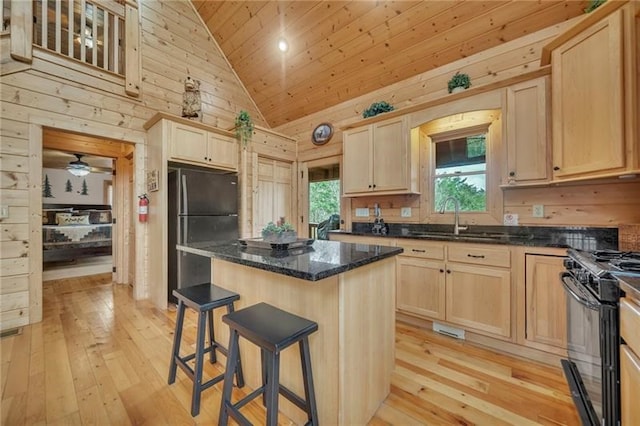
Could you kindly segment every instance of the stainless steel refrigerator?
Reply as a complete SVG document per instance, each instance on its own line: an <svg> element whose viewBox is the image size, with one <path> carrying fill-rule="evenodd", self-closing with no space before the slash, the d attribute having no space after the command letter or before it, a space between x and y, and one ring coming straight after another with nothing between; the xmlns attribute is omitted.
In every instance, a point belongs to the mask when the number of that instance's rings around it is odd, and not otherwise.
<svg viewBox="0 0 640 426"><path fill-rule="evenodd" d="M235 240L239 237L238 226L238 194L237 175L225 174L200 169L178 168L170 168L168 176L168 195L169 199L168 212L169 222L168 226L169 236L168 240L169 248L169 289L168 300L176 303L172 293L173 289L187 287L211 281L211 259L205 257L177 251L176 244L211 241L216 242Z"/></svg>

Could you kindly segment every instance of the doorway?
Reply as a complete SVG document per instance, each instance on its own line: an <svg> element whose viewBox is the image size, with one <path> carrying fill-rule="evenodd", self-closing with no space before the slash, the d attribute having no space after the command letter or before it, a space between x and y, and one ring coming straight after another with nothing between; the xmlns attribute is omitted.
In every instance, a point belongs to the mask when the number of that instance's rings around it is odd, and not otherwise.
<svg viewBox="0 0 640 426"><path fill-rule="evenodd" d="M318 239L328 239L328 231L340 228L343 223L342 216L343 204L341 196L342 191L340 178L341 166L341 157L330 157L322 159L306 162L301 165L302 187L301 205L303 206L302 223L300 228L309 238Z"/></svg>
<svg viewBox="0 0 640 426"><path fill-rule="evenodd" d="M43 181L46 187L47 170L51 175L59 173L63 183L59 187L60 195L57 199L43 190L43 205L47 204L62 208L72 207L72 220L83 221L84 226L97 228L84 236L78 231L68 232L64 229L51 229L52 235L61 234L60 240L68 244L70 250L69 255L63 255L62 260L83 264L81 268L68 268L51 276L43 271L43 279L55 279L97 273L112 272L114 283L133 284L129 271L135 268L135 257L130 255L136 252L131 249L135 224L129 216L133 204L133 192L131 187L134 171L133 156L135 145L94 136L47 128L43 128L42 139ZM67 168L69 156L87 165L89 174L79 177L69 173ZM53 215L53 227L59 225ZM52 153L56 160L51 163ZM43 261L48 261L47 256L43 256ZM111 254L107 260L107 250ZM56 246L49 241L51 247Z"/></svg>

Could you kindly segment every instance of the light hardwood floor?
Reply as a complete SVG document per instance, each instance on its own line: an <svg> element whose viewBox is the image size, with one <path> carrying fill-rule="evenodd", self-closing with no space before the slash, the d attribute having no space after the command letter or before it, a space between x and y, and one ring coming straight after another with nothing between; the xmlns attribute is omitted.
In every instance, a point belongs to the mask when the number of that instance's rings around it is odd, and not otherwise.
<svg viewBox="0 0 640 426"><path fill-rule="evenodd" d="M176 312L162 312L146 301L133 301L130 287L111 284L110 274L44 282L44 322L23 328L21 334L0 339L2 404L0 423L4 425L75 424L216 424L221 383L202 394L201 414L193 419L190 414L191 381L179 370L176 384L169 386L166 382ZM397 323L396 365L392 380L392 392L371 421L371 425L517 424L556 424L578 425L579 421L560 370L499 354L404 324ZM195 314L187 312L183 353L192 348L195 335ZM257 399L242 411L256 424L264 423L264 411ZM213 375L219 371L216 366L206 363L205 374ZM281 415L280 424L287 425L291 422ZM243 393L236 390L236 397Z"/></svg>

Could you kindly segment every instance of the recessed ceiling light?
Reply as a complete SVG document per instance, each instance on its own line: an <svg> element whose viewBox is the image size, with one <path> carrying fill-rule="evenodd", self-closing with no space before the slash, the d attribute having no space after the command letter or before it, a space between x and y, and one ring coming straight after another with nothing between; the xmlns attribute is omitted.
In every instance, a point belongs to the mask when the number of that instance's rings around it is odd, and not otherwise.
<svg viewBox="0 0 640 426"><path fill-rule="evenodd" d="M289 46L287 40L283 38L280 38L278 41L278 48L281 52L285 52L288 51Z"/></svg>

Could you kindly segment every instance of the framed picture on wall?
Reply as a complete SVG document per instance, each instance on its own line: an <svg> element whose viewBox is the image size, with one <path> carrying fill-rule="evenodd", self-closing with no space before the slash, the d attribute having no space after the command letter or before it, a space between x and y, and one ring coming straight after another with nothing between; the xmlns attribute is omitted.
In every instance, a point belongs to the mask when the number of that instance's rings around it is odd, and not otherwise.
<svg viewBox="0 0 640 426"><path fill-rule="evenodd" d="M147 172L147 190L150 192L158 191L159 189L159 173L157 169Z"/></svg>

